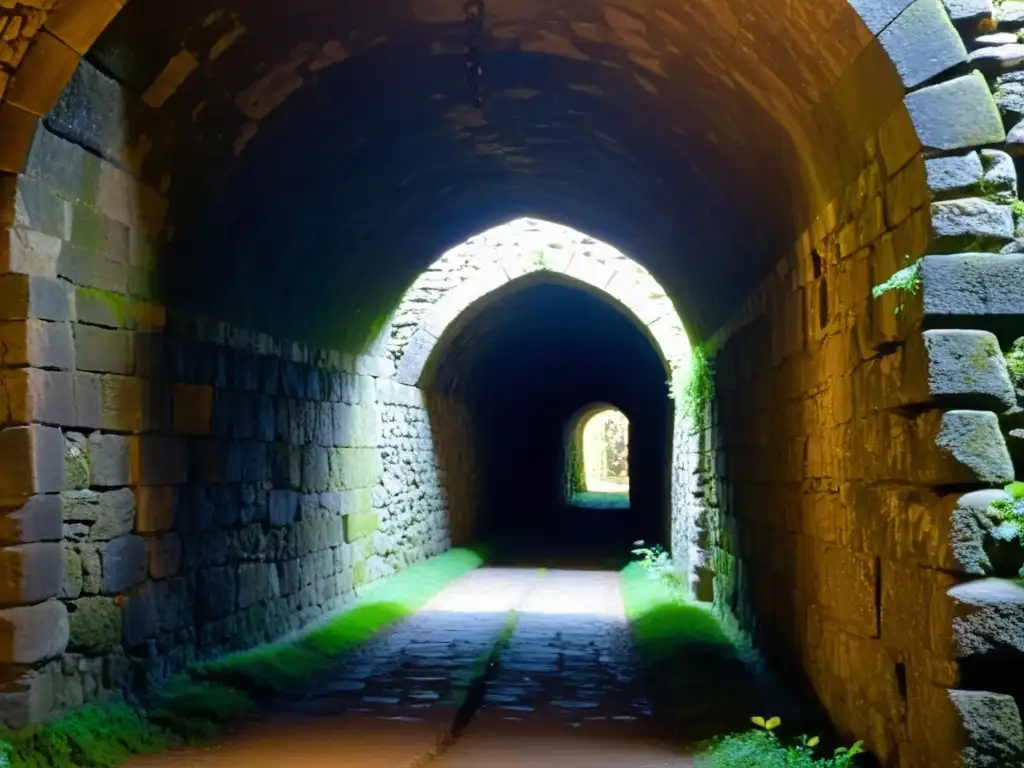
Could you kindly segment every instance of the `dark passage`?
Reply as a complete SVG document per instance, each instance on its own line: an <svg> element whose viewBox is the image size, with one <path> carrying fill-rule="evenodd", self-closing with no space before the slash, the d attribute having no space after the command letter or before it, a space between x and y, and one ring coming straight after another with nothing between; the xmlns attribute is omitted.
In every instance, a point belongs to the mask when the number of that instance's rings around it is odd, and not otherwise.
<svg viewBox="0 0 1024 768"><path fill-rule="evenodd" d="M654 347L632 318L607 302L571 285L537 281L498 293L459 330L436 369L431 386L451 394L470 405L477 431L481 480L480 533L521 564L524 557L617 561L627 557L635 539L663 539L667 526L670 405L664 365ZM568 504L564 489L568 427L581 408L595 402L608 402L621 409L630 421L630 507L626 509L585 509Z"/></svg>

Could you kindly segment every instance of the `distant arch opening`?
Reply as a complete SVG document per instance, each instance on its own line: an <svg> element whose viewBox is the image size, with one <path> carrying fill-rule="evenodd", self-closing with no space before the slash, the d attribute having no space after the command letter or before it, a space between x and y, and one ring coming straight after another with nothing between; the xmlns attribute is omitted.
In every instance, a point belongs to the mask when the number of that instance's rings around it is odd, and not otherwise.
<svg viewBox="0 0 1024 768"><path fill-rule="evenodd" d="M567 431L565 478L566 500L570 506L579 508L624 509L630 507L630 420L622 410L610 404L590 405L574 416Z"/></svg>

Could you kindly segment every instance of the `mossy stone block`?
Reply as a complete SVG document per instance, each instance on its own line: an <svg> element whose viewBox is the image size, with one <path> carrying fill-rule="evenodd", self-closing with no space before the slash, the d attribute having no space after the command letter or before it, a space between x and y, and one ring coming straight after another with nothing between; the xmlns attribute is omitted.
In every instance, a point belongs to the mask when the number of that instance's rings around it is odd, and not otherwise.
<svg viewBox="0 0 1024 768"><path fill-rule="evenodd" d="M372 512L359 512L347 515L343 518L344 524L344 537L346 542L353 542L371 535L379 527L380 521L379 514Z"/></svg>

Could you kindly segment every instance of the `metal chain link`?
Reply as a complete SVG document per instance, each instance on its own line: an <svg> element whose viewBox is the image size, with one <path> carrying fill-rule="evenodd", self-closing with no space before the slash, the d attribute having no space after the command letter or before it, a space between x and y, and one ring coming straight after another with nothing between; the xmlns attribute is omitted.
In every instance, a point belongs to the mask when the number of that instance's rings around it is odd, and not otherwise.
<svg viewBox="0 0 1024 768"><path fill-rule="evenodd" d="M466 21L468 38L468 50L465 64L466 68L466 83L469 89L473 107L478 109L483 107L483 102L480 89L482 74L482 69L480 64L479 43L483 28L485 8L483 0L464 0L463 8Z"/></svg>

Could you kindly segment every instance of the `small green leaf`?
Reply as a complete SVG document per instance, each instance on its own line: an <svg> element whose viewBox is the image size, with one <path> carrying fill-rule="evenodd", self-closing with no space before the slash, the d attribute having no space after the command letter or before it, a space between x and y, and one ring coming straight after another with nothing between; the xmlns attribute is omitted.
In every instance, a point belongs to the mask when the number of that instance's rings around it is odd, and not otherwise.
<svg viewBox="0 0 1024 768"><path fill-rule="evenodd" d="M1017 481L1012 483L1011 483L1005 487L1005 491L1016 501L1024 500L1024 482Z"/></svg>
<svg viewBox="0 0 1024 768"><path fill-rule="evenodd" d="M751 718L752 723L760 727L765 728L766 726L766 722L764 718L759 716L755 716Z"/></svg>
<svg viewBox="0 0 1024 768"><path fill-rule="evenodd" d="M820 741L819 737L816 736L809 739L807 743L808 747L816 747Z"/></svg>
<svg viewBox="0 0 1024 768"><path fill-rule="evenodd" d="M773 717L765 723L764 727L768 730L773 730L781 725L781 718L777 717Z"/></svg>

